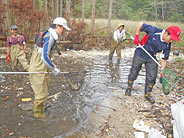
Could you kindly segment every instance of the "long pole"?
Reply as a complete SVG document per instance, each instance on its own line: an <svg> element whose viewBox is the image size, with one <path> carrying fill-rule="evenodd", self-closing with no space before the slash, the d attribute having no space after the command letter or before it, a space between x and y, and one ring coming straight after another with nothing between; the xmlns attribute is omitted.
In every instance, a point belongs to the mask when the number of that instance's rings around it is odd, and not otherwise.
<svg viewBox="0 0 184 138"><path fill-rule="evenodd" d="M138 44L137 48L142 48L145 53L150 56L150 59L151 57L153 61L154 59L154 61L158 66L162 68L162 65L159 63L158 62L145 48L139 44ZM133 38L128 32L126 32L130 37L133 41L134 40L134 36Z"/></svg>
<svg viewBox="0 0 184 138"><path fill-rule="evenodd" d="M0 74L13 75L22 75L35 74L52 74L52 72L0 72ZM73 74L84 73L87 71L84 71L80 72L61 72L58 74Z"/></svg>

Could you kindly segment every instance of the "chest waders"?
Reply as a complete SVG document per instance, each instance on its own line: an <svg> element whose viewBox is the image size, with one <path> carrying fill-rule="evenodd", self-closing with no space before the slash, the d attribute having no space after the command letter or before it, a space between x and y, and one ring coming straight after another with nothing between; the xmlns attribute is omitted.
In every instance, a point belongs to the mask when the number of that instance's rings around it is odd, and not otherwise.
<svg viewBox="0 0 184 138"><path fill-rule="evenodd" d="M117 43L113 41L111 46L109 56L109 60L112 60L113 55L116 49L116 52L118 60L122 59L121 58L121 50L124 44L122 43L124 42L119 42Z"/></svg>
<svg viewBox="0 0 184 138"><path fill-rule="evenodd" d="M24 70L28 71L29 66L27 61L26 58L25 53L24 55L23 45L20 45L20 37L18 34L18 39L16 44L13 45L12 42L12 37L10 37L10 43L9 41L10 45L10 52L11 58L10 56L11 60L11 67L13 71L16 67L19 61L20 63L23 67Z"/></svg>
<svg viewBox="0 0 184 138"><path fill-rule="evenodd" d="M48 94L50 86L50 74L30 74L30 80L31 86L34 92L34 117L38 118L42 118L43 116L43 114L44 104L48 97ZM31 56L29 72L49 72L50 70L45 64L42 60L41 58L42 54L37 51L41 48L43 48L43 46L41 47L37 47L35 46ZM46 37L51 35L47 35L43 37Z"/></svg>

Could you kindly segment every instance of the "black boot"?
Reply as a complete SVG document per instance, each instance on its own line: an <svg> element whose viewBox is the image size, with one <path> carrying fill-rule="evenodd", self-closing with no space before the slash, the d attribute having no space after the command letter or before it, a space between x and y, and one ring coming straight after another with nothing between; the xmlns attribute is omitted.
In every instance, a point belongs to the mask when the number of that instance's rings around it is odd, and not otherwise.
<svg viewBox="0 0 184 138"><path fill-rule="evenodd" d="M132 88L127 88L125 94L125 96L131 96L131 92Z"/></svg>
<svg viewBox="0 0 184 138"><path fill-rule="evenodd" d="M144 98L148 101L153 104L155 103L155 101L151 96L150 94L153 88L153 85L146 85L145 87L145 91Z"/></svg>
<svg viewBox="0 0 184 138"><path fill-rule="evenodd" d="M131 96L131 92L133 83L133 81L128 80L128 86L125 93L125 96Z"/></svg>
<svg viewBox="0 0 184 138"><path fill-rule="evenodd" d="M145 99L152 104L156 103L155 102L155 100L151 97L150 92L146 93L145 92L144 97Z"/></svg>
<svg viewBox="0 0 184 138"><path fill-rule="evenodd" d="M112 56L109 56L109 59L107 60L112 61Z"/></svg>

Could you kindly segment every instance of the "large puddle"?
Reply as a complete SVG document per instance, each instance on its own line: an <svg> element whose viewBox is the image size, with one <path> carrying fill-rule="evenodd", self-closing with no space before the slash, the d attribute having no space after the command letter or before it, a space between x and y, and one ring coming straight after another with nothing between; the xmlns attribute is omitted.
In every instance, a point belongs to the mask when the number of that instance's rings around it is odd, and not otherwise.
<svg viewBox="0 0 184 138"><path fill-rule="evenodd" d="M47 102L51 106L45 110L45 117L42 119L37 119L33 118L33 111L24 109L31 102L22 102L20 99L30 97L33 99L34 96L29 83L29 79L25 76L15 75L7 75L0 84L1 85L0 96L1 103L0 104L0 137L5 138L9 137L42 138L60 138L70 136L75 134L79 137L78 133L82 133L86 136L94 131L95 127L91 123L95 117L91 118L91 112L98 112L97 106L99 106L101 110L110 109L110 107L112 100L106 100L110 97L117 94L112 92L115 90L123 95L127 85L127 80L131 64L132 56L123 56L119 64L116 61L116 57L114 57L112 62L108 62L108 54L96 54L91 56L91 58L76 56L67 56L67 55L54 59L57 65L60 65L61 71L79 71L84 70L88 71L84 74L70 76L70 79L81 83L81 89L77 91L72 90L67 82L66 77L62 76L52 77L51 84L50 95L59 94L48 99ZM134 95L138 95L143 94L145 77L145 73L143 69L135 83L136 93L134 90ZM9 65L3 61L1 61L0 71L5 71L9 70ZM9 97L3 101L3 100L7 96Z"/></svg>

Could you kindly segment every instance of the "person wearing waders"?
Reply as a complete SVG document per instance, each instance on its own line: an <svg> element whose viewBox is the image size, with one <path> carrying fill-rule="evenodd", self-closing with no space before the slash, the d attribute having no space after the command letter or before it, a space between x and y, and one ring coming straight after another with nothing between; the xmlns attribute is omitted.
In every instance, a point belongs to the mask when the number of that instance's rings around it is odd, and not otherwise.
<svg viewBox="0 0 184 138"><path fill-rule="evenodd" d="M47 72L52 71L52 72L55 76L61 72L51 60L50 58L51 54L51 51L55 48L56 40L58 40L58 37L66 30L70 31L71 29L67 26L67 22L64 18L60 17L58 17L54 19L53 23L48 30L48 31L43 37L43 44L41 48L38 44L35 45L31 58L29 71L32 72ZM32 88L34 92L34 117L38 118L42 118L43 116L43 111L44 103L46 100L48 96L48 93L50 85L50 74L30 74L30 80Z"/></svg>
<svg viewBox="0 0 184 138"><path fill-rule="evenodd" d="M138 45L139 44L145 47L143 48L152 55L152 57L156 59L156 53L162 52L161 57L162 55L162 59L161 62L162 68L166 68L166 64L169 57L170 50L172 41L179 41L179 37L181 32L181 29L177 26L171 26L169 27L165 30L143 23L139 23L136 31L136 35L134 39L134 43ZM142 67L142 64L145 64L146 73L145 88L145 92L144 96L145 100L146 100L153 104L155 101L151 96L150 94L156 81L158 66L150 56L145 53L142 48L136 48L132 64L128 78L128 86L124 95L131 96L131 92L133 83L136 79ZM140 43L139 38L139 36L140 32L146 32L146 34Z"/></svg>
<svg viewBox="0 0 184 138"><path fill-rule="evenodd" d="M112 58L115 51L116 49L117 57L117 61L119 62L121 58L121 50L123 43L123 42L126 38L125 31L124 27L125 29L125 25L123 24L119 24L117 29L114 31L113 40L112 47L111 45L109 56L109 61L112 61Z"/></svg>
<svg viewBox="0 0 184 138"><path fill-rule="evenodd" d="M23 67L24 70L27 71L28 71L29 67L28 61L26 60L26 56L27 52L26 51L26 47L25 43L24 38L22 35L18 34L18 27L16 25L12 25L11 27L11 31L12 35L7 37L7 62L10 63L11 61L11 66L12 70L16 69L16 67L19 61Z"/></svg>

